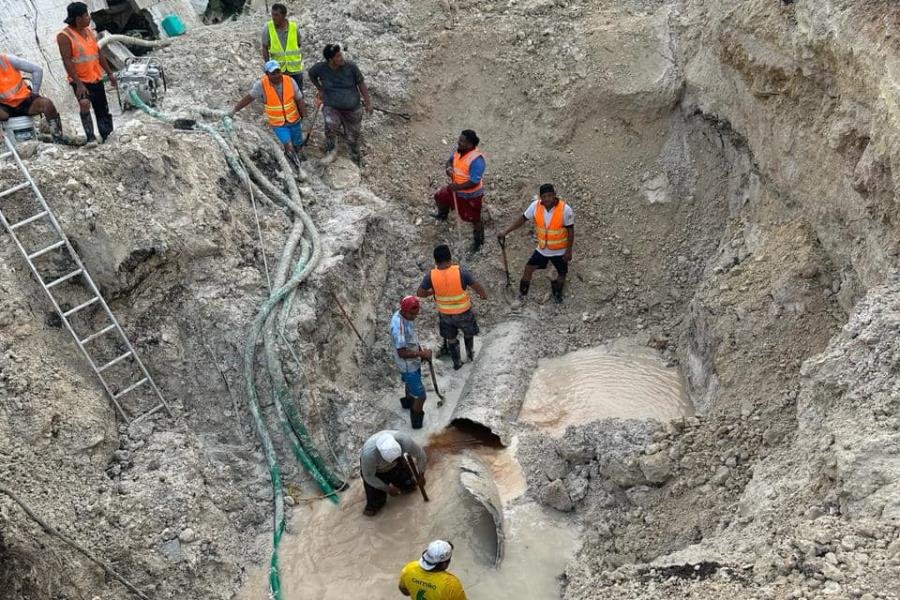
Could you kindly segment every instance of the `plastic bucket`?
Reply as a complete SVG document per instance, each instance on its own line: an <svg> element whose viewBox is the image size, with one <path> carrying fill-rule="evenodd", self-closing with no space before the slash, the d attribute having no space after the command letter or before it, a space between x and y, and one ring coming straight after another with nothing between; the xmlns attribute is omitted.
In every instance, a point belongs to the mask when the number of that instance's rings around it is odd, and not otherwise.
<svg viewBox="0 0 900 600"><path fill-rule="evenodd" d="M33 117L27 116L21 116L19 117L13 117L7 120L3 125L4 133L10 138L13 143L21 142L31 140L36 138L36 129Z"/></svg>
<svg viewBox="0 0 900 600"><path fill-rule="evenodd" d="M161 22L163 28L166 34L171 37L179 36L185 33L185 27L179 16L172 14L163 18Z"/></svg>

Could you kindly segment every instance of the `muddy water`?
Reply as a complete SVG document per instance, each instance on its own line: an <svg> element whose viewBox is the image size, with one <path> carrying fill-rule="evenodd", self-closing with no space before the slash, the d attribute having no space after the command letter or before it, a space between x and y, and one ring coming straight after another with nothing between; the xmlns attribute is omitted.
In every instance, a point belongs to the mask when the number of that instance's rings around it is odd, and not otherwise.
<svg viewBox="0 0 900 600"><path fill-rule="evenodd" d="M571 526L547 514L534 503L520 504L506 509L506 555L499 569L492 566L496 548L494 524L487 512L471 498L459 483L461 455L432 448L427 474L430 502L425 503L417 493L389 499L387 506L375 518L363 517L364 496L361 483L357 479L338 507L322 502L296 509L291 522L291 533L281 544L282 587L285 600L329 600L337 598L365 598L369 600L394 600L402 597L397 589L398 574L404 564L419 557L427 542L439 537L454 542L455 550L450 570L460 578L470 598L523 598L549 600L559 597L557 578L577 548L577 533ZM479 456L494 455L487 462L506 484L505 496L518 495L525 489L521 471L504 449L478 449ZM258 568L238 598L244 600L261 600L267 597L266 570Z"/></svg>
<svg viewBox="0 0 900 600"><path fill-rule="evenodd" d="M684 391L681 375L677 369L665 367L654 350L625 342L619 342L594 348L575 351L559 357L540 360L519 415L520 422L530 423L553 435L561 435L569 425L578 425L605 418L626 418L668 420L693 414L693 409Z"/></svg>

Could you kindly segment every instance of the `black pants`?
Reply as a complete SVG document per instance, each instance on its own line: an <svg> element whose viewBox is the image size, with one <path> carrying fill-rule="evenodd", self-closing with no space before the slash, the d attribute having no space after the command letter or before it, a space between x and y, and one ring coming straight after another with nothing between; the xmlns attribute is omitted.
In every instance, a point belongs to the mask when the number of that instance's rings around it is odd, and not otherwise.
<svg viewBox="0 0 900 600"><path fill-rule="evenodd" d="M398 460L394 467L390 470L384 473L378 473L376 476L386 484L392 484L400 489L404 492L410 492L416 490L416 483L408 469L403 464L402 460ZM379 510L386 504L388 493L371 486L363 480L366 497L366 509Z"/></svg>
<svg viewBox="0 0 900 600"><path fill-rule="evenodd" d="M113 132L113 120L110 113L104 83L101 81L94 83L86 83L84 84L88 92L88 96L96 118L98 131L101 137L104 141ZM93 136L93 128L87 132L87 124L86 113L82 112L82 121L86 129L85 133L89 139ZM76 86L74 82L70 85L75 92Z"/></svg>

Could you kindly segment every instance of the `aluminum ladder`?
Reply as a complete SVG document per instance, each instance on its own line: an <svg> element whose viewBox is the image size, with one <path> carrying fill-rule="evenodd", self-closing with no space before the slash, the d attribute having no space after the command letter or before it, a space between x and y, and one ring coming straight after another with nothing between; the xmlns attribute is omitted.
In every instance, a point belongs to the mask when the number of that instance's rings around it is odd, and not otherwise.
<svg viewBox="0 0 900 600"><path fill-rule="evenodd" d="M11 158L14 162L24 180L18 184L0 191L0 220L25 259L32 273L46 293L63 323L98 378L103 388L126 423L131 423L162 410L173 416L170 408L107 304L75 250L62 230L57 220L8 136L4 136L6 151L0 154L0 166ZM75 266L74 270L49 282L44 281L35 264L34 260L57 249L67 252L70 259ZM38 212L11 224L4 210L3 199L29 188L39 208ZM28 252L16 232L21 228L45 219L57 238L38 251ZM82 338L78 335L69 318L94 304L100 306L109 325ZM80 277L91 298L68 310L63 309L52 291L60 284ZM119 402L124 396L148 385L159 402L154 407L134 418L130 417ZM114 333L125 348L125 352L99 366L89 350L91 343L101 337ZM114 391L113 383L104 376L104 372L131 357L139 370L138 381L125 383L125 388L120 391Z"/></svg>

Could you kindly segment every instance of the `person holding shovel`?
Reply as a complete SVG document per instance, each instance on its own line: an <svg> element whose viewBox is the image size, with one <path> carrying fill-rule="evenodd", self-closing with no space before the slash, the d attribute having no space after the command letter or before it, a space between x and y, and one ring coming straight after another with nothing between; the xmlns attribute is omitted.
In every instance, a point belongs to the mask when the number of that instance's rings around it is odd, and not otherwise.
<svg viewBox="0 0 900 600"><path fill-rule="evenodd" d="M523 302L527 296L534 271L546 268L549 263L553 264L557 272L557 278L551 281L551 290L556 303L562 303L562 292L568 270L568 266L572 258L575 235L574 228L574 212L568 204L557 196L553 184L545 183L539 187L539 197L535 199L522 215L497 236L502 247L505 243L506 236L529 221L533 221L538 246L526 264L520 283L518 301Z"/></svg>
<svg viewBox="0 0 900 600"><path fill-rule="evenodd" d="M457 264L452 264L451 250L447 245L439 245L434 250L435 268L426 274L415 295L422 298L434 296L439 315L439 331L453 361L454 370L458 370L462 367L460 345L457 339L458 333L462 330L468 362L474 359L474 336L480 333L469 295L465 289L471 287L483 301L487 298L486 291L470 271Z"/></svg>
<svg viewBox="0 0 900 600"><path fill-rule="evenodd" d="M421 368L422 360L432 360L432 350L421 348L415 329L414 322L420 311L420 301L414 296L406 296L401 301L399 310L394 313L390 325L390 330L395 362L400 372L400 376L405 386L405 394L400 400L402 408L409 410L412 429L420 429L423 425L426 394L422 379Z"/></svg>
<svg viewBox="0 0 900 600"><path fill-rule="evenodd" d="M415 442L409 435L395 430L384 430L376 433L369 437L362 447L360 458L360 471L363 481L366 498L366 504L363 515L373 516L379 512L386 503L388 496L396 496L402 493L412 493L420 485L424 490L425 480L424 473L427 463L427 457L422 447ZM414 462L419 477L418 483L411 467L407 460Z"/></svg>
<svg viewBox="0 0 900 600"><path fill-rule="evenodd" d="M438 211L432 216L439 221L446 221L451 210L456 210L461 220L472 223L473 227L473 243L470 251L477 252L484 244L484 227L481 215L484 191L483 177L486 166L485 158L477 147L480 141L474 130L467 129L461 132L456 150L446 162L446 172L451 182L437 191L433 197Z"/></svg>

